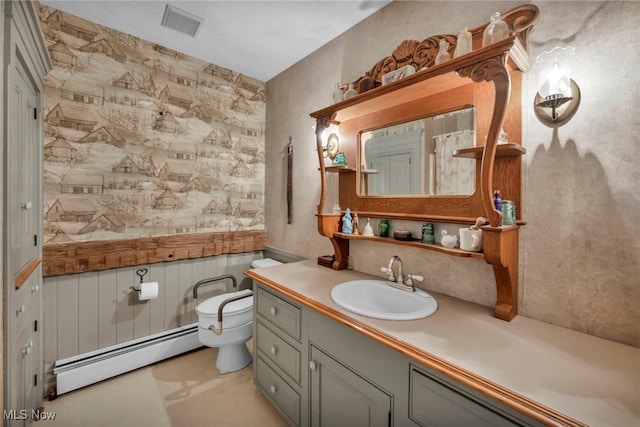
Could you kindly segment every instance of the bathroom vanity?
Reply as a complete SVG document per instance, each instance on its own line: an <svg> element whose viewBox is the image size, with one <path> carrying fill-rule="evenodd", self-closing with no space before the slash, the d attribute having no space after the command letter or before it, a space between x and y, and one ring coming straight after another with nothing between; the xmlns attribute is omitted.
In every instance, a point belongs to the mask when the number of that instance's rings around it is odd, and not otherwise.
<svg viewBox="0 0 640 427"><path fill-rule="evenodd" d="M244 273L255 280L254 355L254 376L257 387L290 424L299 426L372 425L396 426L439 425L446 420L448 425L499 426L521 425L612 426L639 425L640 415L637 399L637 386L640 382L639 349L590 336L519 316L509 323L496 319L489 308L434 293L439 309L432 316L418 320L396 321L374 319L347 312L331 300L331 289L345 281L374 278L369 275L351 270L337 271L316 265L314 261L307 260L263 269L250 270Z"/></svg>

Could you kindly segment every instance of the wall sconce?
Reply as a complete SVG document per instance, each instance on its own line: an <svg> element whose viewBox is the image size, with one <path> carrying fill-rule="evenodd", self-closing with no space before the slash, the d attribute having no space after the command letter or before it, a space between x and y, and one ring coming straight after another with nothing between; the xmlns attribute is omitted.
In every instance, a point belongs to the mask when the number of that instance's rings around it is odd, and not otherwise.
<svg viewBox="0 0 640 427"><path fill-rule="evenodd" d="M328 158L332 161L334 160L338 152L339 146L339 131L337 126L332 124L321 133L323 157Z"/></svg>
<svg viewBox="0 0 640 427"><path fill-rule="evenodd" d="M578 86L570 77L568 58L575 54L575 48L570 47L557 47L539 54L535 62L541 67L538 91L534 101L534 111L539 120L546 125L552 127L557 127L562 125L574 115L580 103L580 91Z"/></svg>

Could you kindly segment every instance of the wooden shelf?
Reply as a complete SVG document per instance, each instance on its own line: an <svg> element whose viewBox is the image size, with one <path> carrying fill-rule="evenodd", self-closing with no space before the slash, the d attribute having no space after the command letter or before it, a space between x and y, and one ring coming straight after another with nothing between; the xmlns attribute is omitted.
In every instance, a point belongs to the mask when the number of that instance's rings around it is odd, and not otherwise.
<svg viewBox="0 0 640 427"><path fill-rule="evenodd" d="M417 239L407 240L398 240L391 237L381 237L377 236L371 237L367 237L360 235L347 234L338 232L333 236L351 240L366 240L378 242L394 244L415 247L439 252L460 257L467 257L481 259L485 259L484 254L480 252L469 252L454 248L450 249L438 244L426 244Z"/></svg>
<svg viewBox="0 0 640 427"><path fill-rule="evenodd" d="M347 166L329 166L325 167L325 172L332 173L352 173L356 171L354 168Z"/></svg>
<svg viewBox="0 0 640 427"><path fill-rule="evenodd" d="M501 157L520 156L526 154L526 149L522 145L514 143L510 143L506 144L497 144L496 153L495 157ZM481 147L474 147L461 149L453 151L453 157L460 158L482 159L484 148L482 145Z"/></svg>

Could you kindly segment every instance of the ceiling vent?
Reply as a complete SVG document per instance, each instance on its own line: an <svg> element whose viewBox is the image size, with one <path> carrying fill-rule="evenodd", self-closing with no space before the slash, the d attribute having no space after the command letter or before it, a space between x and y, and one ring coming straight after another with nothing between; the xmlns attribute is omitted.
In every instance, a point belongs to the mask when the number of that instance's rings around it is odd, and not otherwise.
<svg viewBox="0 0 640 427"><path fill-rule="evenodd" d="M168 4L167 3L161 25L165 27L170 28L195 38L203 21L203 19L197 16Z"/></svg>

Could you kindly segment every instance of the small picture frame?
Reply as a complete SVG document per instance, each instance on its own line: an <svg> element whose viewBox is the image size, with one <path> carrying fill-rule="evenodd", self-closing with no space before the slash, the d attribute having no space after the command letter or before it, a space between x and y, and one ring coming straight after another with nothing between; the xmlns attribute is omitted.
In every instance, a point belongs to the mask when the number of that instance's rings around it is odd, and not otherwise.
<svg viewBox="0 0 640 427"><path fill-rule="evenodd" d="M415 68L411 65L407 65L394 71L391 71L383 75L381 80L383 85L393 82L413 74L415 73Z"/></svg>

